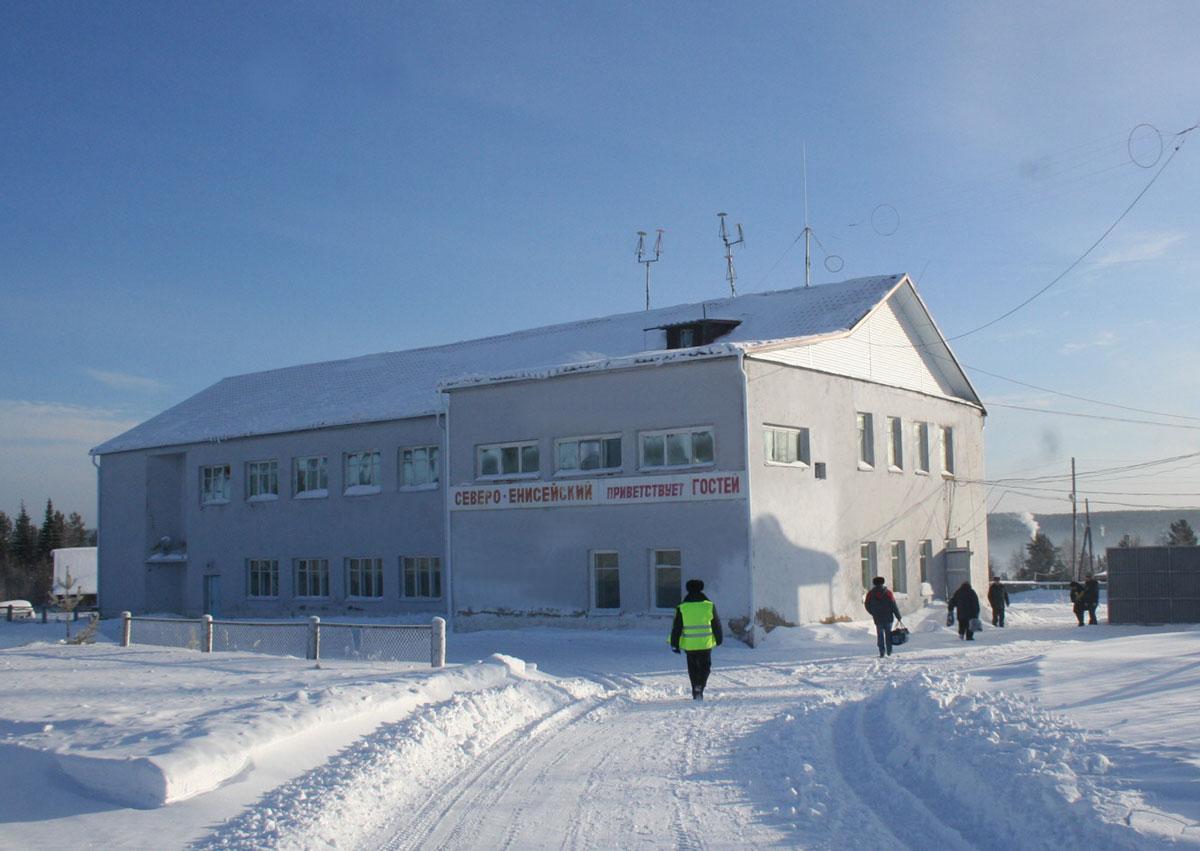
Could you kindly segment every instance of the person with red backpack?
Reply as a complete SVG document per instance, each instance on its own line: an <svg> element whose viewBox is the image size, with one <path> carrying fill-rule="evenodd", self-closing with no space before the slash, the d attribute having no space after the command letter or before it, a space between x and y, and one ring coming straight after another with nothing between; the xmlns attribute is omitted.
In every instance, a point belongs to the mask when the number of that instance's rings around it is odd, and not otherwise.
<svg viewBox="0 0 1200 851"><path fill-rule="evenodd" d="M875 623L879 653L881 658L892 653L892 640L891 636L893 620L902 623L901 615L895 601L892 591L887 588L883 577L877 575L872 581L874 586L868 591L864 600L864 606L871 615Z"/></svg>

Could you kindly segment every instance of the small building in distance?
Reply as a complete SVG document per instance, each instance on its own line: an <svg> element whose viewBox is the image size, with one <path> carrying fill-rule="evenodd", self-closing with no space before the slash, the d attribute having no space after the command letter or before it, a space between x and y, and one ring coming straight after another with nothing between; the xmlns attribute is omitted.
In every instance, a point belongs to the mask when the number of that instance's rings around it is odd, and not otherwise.
<svg viewBox="0 0 1200 851"><path fill-rule="evenodd" d="M169 611L262 617L326 614L448 616L457 627L550 617L563 624L669 617L687 579L700 578L736 632L761 624L865 617L861 598L873 575L887 576L903 612L917 608L925 593L945 594L947 551L954 552L953 576L986 582L987 546L983 475L983 406L907 275L893 275L714 300L575 322L447 345L280 369L228 378L93 450L100 458L100 586L104 613Z"/></svg>

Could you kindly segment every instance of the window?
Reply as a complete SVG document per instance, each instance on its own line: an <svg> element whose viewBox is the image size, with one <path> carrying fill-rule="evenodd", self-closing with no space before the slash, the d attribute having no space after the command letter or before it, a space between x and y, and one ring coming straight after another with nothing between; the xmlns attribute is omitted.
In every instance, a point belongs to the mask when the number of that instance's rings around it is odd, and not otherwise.
<svg viewBox="0 0 1200 851"><path fill-rule="evenodd" d="M230 498L230 465L201 466L201 504L221 504L228 503Z"/></svg>
<svg viewBox="0 0 1200 851"><path fill-rule="evenodd" d="M941 427L941 438L943 469L943 475L952 476L955 474L955 466L953 428L948 426Z"/></svg>
<svg viewBox="0 0 1200 851"><path fill-rule="evenodd" d="M667 349L675 349L706 345L729 333L740 324L740 320L716 319L705 319L660 326L667 332Z"/></svg>
<svg viewBox="0 0 1200 851"><path fill-rule="evenodd" d="M247 561L248 579L248 586L247 595L251 598L274 598L279 596L279 573L277 560L252 559Z"/></svg>
<svg viewBox="0 0 1200 851"><path fill-rule="evenodd" d="M763 433L765 462L772 464L782 464L800 466L808 466L811 462L809 430L805 428L792 428L765 426Z"/></svg>
<svg viewBox="0 0 1200 851"><path fill-rule="evenodd" d="M592 557L592 568L593 608L599 610L618 610L620 606L619 559L618 552L593 552Z"/></svg>
<svg viewBox="0 0 1200 851"><path fill-rule="evenodd" d="M641 433L641 468L665 468L695 466L712 464L714 459L714 446L712 428L699 428L695 429L649 432Z"/></svg>
<svg viewBox="0 0 1200 851"><path fill-rule="evenodd" d="M247 498L251 500L266 500L278 498L278 465L276 460L252 462L247 463Z"/></svg>
<svg viewBox="0 0 1200 851"><path fill-rule="evenodd" d="M857 422L859 445L859 469L869 469L874 467L875 460L874 451L873 414L859 412L857 416Z"/></svg>
<svg viewBox="0 0 1200 851"><path fill-rule="evenodd" d="M478 446L478 477L533 476L539 472L539 450L537 442L518 443Z"/></svg>
<svg viewBox="0 0 1200 851"><path fill-rule="evenodd" d="M296 589L295 593L297 597L329 598L329 565L327 559L297 559L296 564Z"/></svg>
<svg viewBox="0 0 1200 851"><path fill-rule="evenodd" d="M402 557L403 589L404 597L411 599L439 599L442 595L440 557Z"/></svg>
<svg viewBox="0 0 1200 851"><path fill-rule="evenodd" d="M344 492L349 495L372 493L378 493L380 489L381 476L380 465L380 454L377 450L347 453L345 457L344 484Z"/></svg>
<svg viewBox="0 0 1200 851"><path fill-rule="evenodd" d="M902 420L897 417L887 417L889 439L888 444L888 458L889 470L903 470L903 441Z"/></svg>
<svg viewBox="0 0 1200 851"><path fill-rule="evenodd" d="M439 480L439 456L440 452L438 446L404 448L400 450L401 488L423 488L437 485Z"/></svg>
<svg viewBox="0 0 1200 851"><path fill-rule="evenodd" d="M930 469L930 446L929 423L925 422L916 422L914 426L914 439L916 450L916 470L920 473L928 473Z"/></svg>
<svg viewBox="0 0 1200 851"><path fill-rule="evenodd" d="M302 498L323 497L328 495L327 458L322 455L314 455L295 458L295 496Z"/></svg>
<svg viewBox="0 0 1200 851"><path fill-rule="evenodd" d="M654 550L653 557L654 607L658 609L673 609L682 601L682 565L681 552L677 550Z"/></svg>
<svg viewBox="0 0 1200 851"><path fill-rule="evenodd" d="M897 593L907 593L907 573L906 546L904 541L892 541L891 546L891 567L893 590Z"/></svg>
<svg viewBox="0 0 1200 851"><path fill-rule="evenodd" d="M348 598L379 598L383 596L383 587L382 558L347 558L345 562L346 568L346 593Z"/></svg>
<svg viewBox="0 0 1200 851"><path fill-rule="evenodd" d="M932 542L929 540L923 540L918 543L919 574L920 580L923 584L929 581L929 569L932 563Z"/></svg>
<svg viewBox="0 0 1200 851"><path fill-rule="evenodd" d="M608 471L622 469L622 440L620 436L563 439L556 442L556 458L558 471L569 473L588 471Z"/></svg>
<svg viewBox="0 0 1200 851"><path fill-rule="evenodd" d="M860 546L860 559L862 579L862 584L865 589L870 589L872 586L872 580L877 574L877 550L875 542L863 542Z"/></svg>

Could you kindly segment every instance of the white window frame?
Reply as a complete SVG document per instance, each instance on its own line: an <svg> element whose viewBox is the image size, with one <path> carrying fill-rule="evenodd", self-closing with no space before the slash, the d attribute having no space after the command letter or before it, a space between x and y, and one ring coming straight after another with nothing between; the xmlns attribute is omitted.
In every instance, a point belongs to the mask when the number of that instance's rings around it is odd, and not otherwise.
<svg viewBox="0 0 1200 851"><path fill-rule="evenodd" d="M873 414L866 412L856 412L856 417L858 444L858 470L873 470L875 465L875 448L873 418Z"/></svg>
<svg viewBox="0 0 1200 851"><path fill-rule="evenodd" d="M923 583L929 582L929 571L933 560L932 539L925 539L918 542L918 551L919 581Z"/></svg>
<svg viewBox="0 0 1200 851"><path fill-rule="evenodd" d="M861 576L864 588L868 590L873 586L873 578L879 575L878 570L877 545L876 541L865 541L860 543L860 566Z"/></svg>
<svg viewBox="0 0 1200 851"><path fill-rule="evenodd" d="M325 558L295 558L293 567L294 585L294 596L299 599L326 600L331 598L329 559ZM313 594L309 593L312 584L311 580L301 583L301 576L302 564L305 566L305 573L311 576L315 567L319 592L323 589L324 593Z"/></svg>
<svg viewBox="0 0 1200 851"><path fill-rule="evenodd" d="M231 464L216 464L214 465L201 465L200 470L200 502L202 506L228 504L230 500L231 486ZM218 493L217 487L218 482L221 486Z"/></svg>
<svg viewBox="0 0 1200 851"><path fill-rule="evenodd" d="M906 544L903 540L890 541L890 553L892 589L896 594L908 594L907 556Z"/></svg>
<svg viewBox="0 0 1200 851"><path fill-rule="evenodd" d="M246 595L249 600L279 599L279 564L277 559L246 559L247 577ZM274 593L254 593L257 577L259 590L262 590L262 571L267 573L267 580L273 588Z"/></svg>
<svg viewBox="0 0 1200 851"><path fill-rule="evenodd" d="M714 467L717 453L714 427L710 425L702 425L642 431L638 433L638 469L656 471L689 469ZM667 441L672 437L677 437L685 434L688 439L688 462L674 465L666 463L668 458ZM657 437L663 437L663 465L649 464L646 461L646 440ZM698 434L707 434L712 446L712 458L707 461L696 461L694 438Z"/></svg>
<svg viewBox="0 0 1200 851"><path fill-rule="evenodd" d="M599 615L616 615L621 613L623 609L623 603L621 593L620 566L620 556L617 550L591 550L589 554L589 608L592 613ZM601 608L598 604L598 596L597 577L600 569L607 570L615 570L617 575L617 606ZM603 556L612 556L616 561L615 565L607 565L602 568L598 563L598 558Z"/></svg>
<svg viewBox="0 0 1200 851"><path fill-rule="evenodd" d="M276 459L267 459L246 462L246 500L252 502L273 501L278 500L279 491L278 486L278 463ZM263 485L264 479L267 486L266 490L255 493L256 486Z"/></svg>
<svg viewBox="0 0 1200 851"><path fill-rule="evenodd" d="M343 494L347 496L355 496L379 494L381 490L382 469L380 451L371 449L344 453L342 469L343 475ZM364 462L370 473L370 481L364 483L356 479L361 479ZM356 478L352 478L351 469L355 467Z"/></svg>
<svg viewBox="0 0 1200 851"><path fill-rule="evenodd" d="M670 569L679 569L679 597L681 601L685 595L684 590L684 569L685 561L683 555L683 549L678 547L660 547L649 550L650 573L650 609L655 612L674 612L676 605L665 608L659 607L657 601L657 577L660 567ZM677 553L679 557L679 565L660 565L658 559L659 553Z"/></svg>
<svg viewBox="0 0 1200 851"><path fill-rule="evenodd" d="M942 476L948 478L953 478L955 474L955 461L954 430L952 426L941 426L939 431L942 463Z"/></svg>
<svg viewBox="0 0 1200 851"><path fill-rule="evenodd" d="M438 488L440 483L440 446L435 445L401 447L398 451L398 472L399 490L406 491L415 491L434 490ZM420 451L425 453L424 471L428 479L424 482L405 483L406 471L410 468L415 471L419 465L416 456Z"/></svg>
<svg viewBox="0 0 1200 851"><path fill-rule="evenodd" d="M929 430L930 424L925 421L918 421L913 423L914 429L914 442L915 458L914 462L915 472L919 475L928 475L931 467L930 438Z"/></svg>
<svg viewBox="0 0 1200 851"><path fill-rule="evenodd" d="M902 472L904 468L903 435L903 423L901 417L887 416L888 471Z"/></svg>
<svg viewBox="0 0 1200 851"><path fill-rule="evenodd" d="M623 469L623 435L619 433L607 433L555 439L554 444L554 463L556 476L584 476L611 473L620 473ZM617 451L618 458L616 466L603 466L585 469L580 467L561 467L560 462L561 447L572 444L576 445L576 457L579 457L578 445L587 442L598 442L600 446L600 454L602 463L608 451L607 443L614 440L618 442Z"/></svg>
<svg viewBox="0 0 1200 851"><path fill-rule="evenodd" d="M440 556L401 556L399 561L400 573L400 593L402 598L408 600L438 600L443 599L444 591ZM428 577L429 596L420 594L420 581L422 574ZM408 579L410 566L412 568L413 584L414 593L408 594ZM433 593L435 589L435 576L437 595Z"/></svg>
<svg viewBox="0 0 1200 851"><path fill-rule="evenodd" d="M811 465L811 439L810 430L806 427L794 427L763 424L763 435L764 463L770 466L782 466L806 469ZM795 461L779 460L773 457L778 447L781 435L792 441L790 447L796 456Z"/></svg>
<svg viewBox="0 0 1200 851"><path fill-rule="evenodd" d="M292 478L293 498L304 499L323 498L328 497L328 459L326 455L319 454L294 457L292 467ZM308 487L301 489L300 484L301 464L305 466L305 484L312 484L307 480L310 473L316 476L318 486L314 488ZM317 470L313 471L307 470L307 462L315 458L318 462Z"/></svg>
<svg viewBox="0 0 1200 851"><path fill-rule="evenodd" d="M540 477L541 455L539 440L526 440L512 442L476 445L476 479L484 481L526 479L534 479ZM517 449L519 472L505 472L501 471L494 474L483 474L483 457L485 452L492 450L500 451L500 459L502 463L504 449ZM536 469L530 470L525 470L525 450L532 447L538 451L538 465Z"/></svg>
<svg viewBox="0 0 1200 851"><path fill-rule="evenodd" d="M384 598L383 559L372 557L345 557L344 565L345 599L357 601L379 601ZM358 593L352 593L353 579L357 577ZM364 589L372 593L363 593Z"/></svg>

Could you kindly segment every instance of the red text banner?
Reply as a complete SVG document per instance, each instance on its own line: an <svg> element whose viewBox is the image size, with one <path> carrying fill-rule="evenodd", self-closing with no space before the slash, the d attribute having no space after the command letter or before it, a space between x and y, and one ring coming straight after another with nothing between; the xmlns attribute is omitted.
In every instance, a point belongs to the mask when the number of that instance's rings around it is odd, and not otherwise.
<svg viewBox="0 0 1200 851"><path fill-rule="evenodd" d="M606 478L553 482L512 482L455 487L450 490L451 509L455 511L662 503L713 500L742 499L746 497L745 474L741 472L708 472L634 478Z"/></svg>

